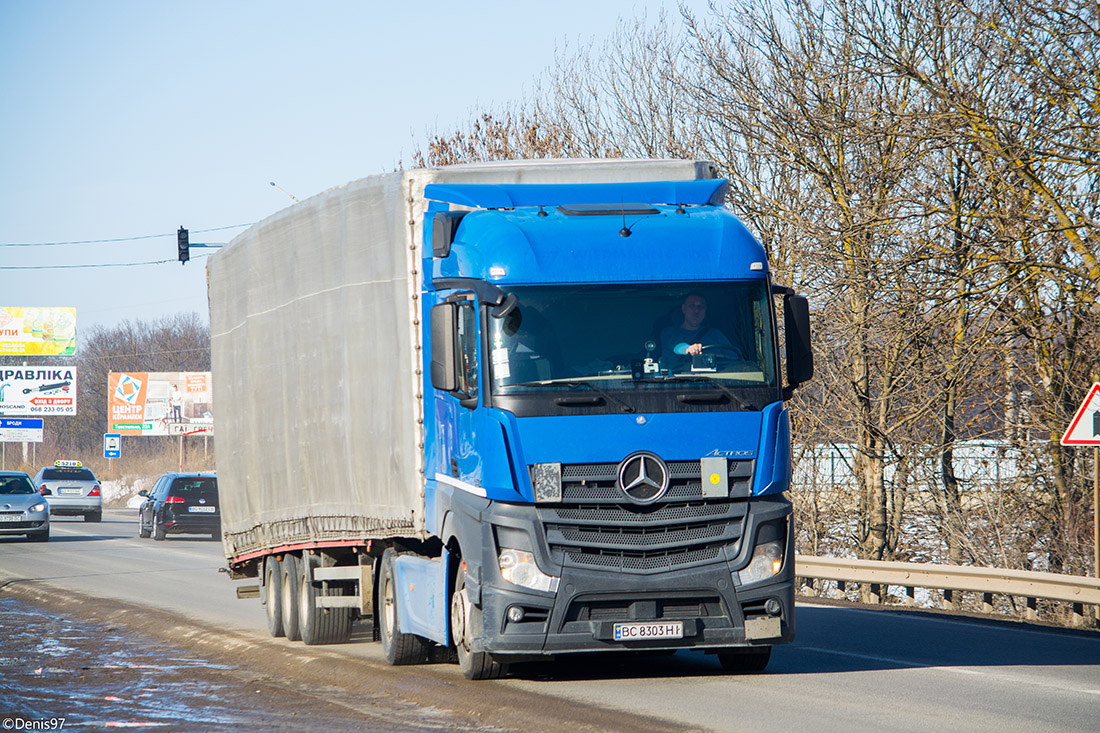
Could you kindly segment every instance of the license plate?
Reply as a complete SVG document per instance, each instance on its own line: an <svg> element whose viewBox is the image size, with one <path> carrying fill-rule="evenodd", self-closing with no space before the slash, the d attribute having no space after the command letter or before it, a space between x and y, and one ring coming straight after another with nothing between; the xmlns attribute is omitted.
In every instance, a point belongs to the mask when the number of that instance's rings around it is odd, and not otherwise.
<svg viewBox="0 0 1100 733"><path fill-rule="evenodd" d="M19 514L13 515L0 515L0 522L14 522L21 521L23 515Z"/></svg>
<svg viewBox="0 0 1100 733"><path fill-rule="evenodd" d="M216 507L212 506L189 506L189 512L200 513L212 513L216 512Z"/></svg>
<svg viewBox="0 0 1100 733"><path fill-rule="evenodd" d="M81 495L83 490L79 488L59 488L59 495Z"/></svg>
<svg viewBox="0 0 1100 733"><path fill-rule="evenodd" d="M683 622L677 621L675 622L618 623L614 624L613 630L614 640L619 641L634 641L656 639L678 639L683 638Z"/></svg>

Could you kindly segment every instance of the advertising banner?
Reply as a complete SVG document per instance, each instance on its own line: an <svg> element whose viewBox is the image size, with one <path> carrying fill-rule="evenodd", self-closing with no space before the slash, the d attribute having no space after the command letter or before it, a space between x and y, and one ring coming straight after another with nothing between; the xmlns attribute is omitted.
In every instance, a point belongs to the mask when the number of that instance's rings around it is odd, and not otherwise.
<svg viewBox="0 0 1100 733"><path fill-rule="evenodd" d="M108 384L108 430L126 436L159 436L201 434L212 435L213 431L211 380L209 372L110 372Z"/></svg>
<svg viewBox="0 0 1100 733"><path fill-rule="evenodd" d="M17 416L75 416L77 409L77 367L54 368L41 366L0 366L0 415Z"/></svg>
<svg viewBox="0 0 1100 733"><path fill-rule="evenodd" d="M44 308L0 307L0 355L29 356L74 356L76 352L76 308L56 307Z"/></svg>

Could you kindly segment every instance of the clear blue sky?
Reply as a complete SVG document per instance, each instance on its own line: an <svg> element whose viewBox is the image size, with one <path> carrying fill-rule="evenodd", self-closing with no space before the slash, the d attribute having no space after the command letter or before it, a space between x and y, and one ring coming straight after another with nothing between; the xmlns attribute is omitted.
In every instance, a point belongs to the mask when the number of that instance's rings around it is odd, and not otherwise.
<svg viewBox="0 0 1100 733"><path fill-rule="evenodd" d="M182 225L192 231L192 242L225 242L241 229L201 234L198 230L255 222L292 203L271 181L301 199L341 183L392 169L433 131L451 132L481 108L513 101L530 92L536 77L553 62L555 50L609 35L620 18L677 10L674 0L630 1L556 0L552 2L276 2L238 1L156 2L0 0L0 245L110 239L170 234ZM207 320L204 250L193 249L190 264L177 263L175 235L129 242L40 247L0 247L0 268L173 260L166 264L78 269L0 269L0 306L64 306L77 308L78 329L194 311ZM687 6L702 13L707 1L695 0Z"/></svg>

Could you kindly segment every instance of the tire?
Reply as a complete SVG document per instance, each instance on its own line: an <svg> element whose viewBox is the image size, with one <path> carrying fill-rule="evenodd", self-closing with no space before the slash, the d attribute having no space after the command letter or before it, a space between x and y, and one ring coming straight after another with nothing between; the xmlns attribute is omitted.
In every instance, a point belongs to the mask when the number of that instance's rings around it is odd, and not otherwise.
<svg viewBox="0 0 1100 733"><path fill-rule="evenodd" d="M102 510L97 511L84 514L84 522L102 522Z"/></svg>
<svg viewBox="0 0 1100 733"><path fill-rule="evenodd" d="M473 640L482 635L482 610L471 602L466 591L466 579L465 564L460 561L455 581L455 587L451 598L450 613L452 639L457 653L457 660L464 677L470 680L498 679L507 673L507 665L498 661L489 653L473 650Z"/></svg>
<svg viewBox="0 0 1100 733"><path fill-rule="evenodd" d="M422 663L428 660L428 642L418 635L402 633L400 626L400 617L398 611L394 562L396 555L393 550L388 549L383 553L379 583L379 622L381 639L385 658L390 665L406 665Z"/></svg>
<svg viewBox="0 0 1100 733"><path fill-rule="evenodd" d="M725 671L739 673L761 672L766 668L770 659L772 649L771 645L762 647L751 647L731 649L718 652L717 656L722 667Z"/></svg>
<svg viewBox="0 0 1100 733"><path fill-rule="evenodd" d="M157 522L154 515L153 522L153 539L157 541L163 541L166 537L166 529L164 525Z"/></svg>
<svg viewBox="0 0 1100 733"><path fill-rule="evenodd" d="M349 609L341 608L317 608L316 599L324 594L322 590L314 586L313 577L313 568L318 566L318 557L304 553L299 565L299 606L298 615L300 635L305 645L316 645L346 642L350 635L351 621Z"/></svg>
<svg viewBox="0 0 1100 733"><path fill-rule="evenodd" d="M139 532L138 534L139 538L149 538L151 535L151 530L146 528L143 516L139 515Z"/></svg>
<svg viewBox="0 0 1100 733"><path fill-rule="evenodd" d="M299 624L299 558L292 554L286 553L280 564L282 572L280 578L282 601L281 605L284 636L291 641L297 641L301 640Z"/></svg>
<svg viewBox="0 0 1100 733"><path fill-rule="evenodd" d="M39 542L48 542L50 538L50 532L48 526L45 530L27 534L28 541Z"/></svg>
<svg viewBox="0 0 1100 733"><path fill-rule="evenodd" d="M282 571L279 561L273 556L267 556L264 562L264 582L263 586L265 611L266 613L268 630L271 636L276 638L285 636L283 625L282 596Z"/></svg>

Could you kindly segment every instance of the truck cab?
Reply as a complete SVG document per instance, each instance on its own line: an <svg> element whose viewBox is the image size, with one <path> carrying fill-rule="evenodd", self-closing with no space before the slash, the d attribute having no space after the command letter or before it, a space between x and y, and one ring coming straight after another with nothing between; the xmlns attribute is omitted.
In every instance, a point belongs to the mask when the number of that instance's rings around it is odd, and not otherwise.
<svg viewBox="0 0 1100 733"><path fill-rule="evenodd" d="M794 559L790 501L784 496L791 479L790 422L784 400L812 375L807 302L773 281L765 251L725 205L726 181L711 179L610 184L435 184L427 186L421 317L427 327L423 351L425 524L442 543L450 571L447 625L467 677L494 676L506 662L541 655L617 649L658 650L689 648L715 652L728 669L763 669L773 646L794 636Z"/></svg>

